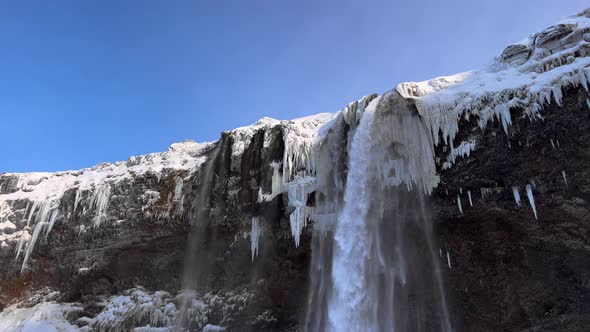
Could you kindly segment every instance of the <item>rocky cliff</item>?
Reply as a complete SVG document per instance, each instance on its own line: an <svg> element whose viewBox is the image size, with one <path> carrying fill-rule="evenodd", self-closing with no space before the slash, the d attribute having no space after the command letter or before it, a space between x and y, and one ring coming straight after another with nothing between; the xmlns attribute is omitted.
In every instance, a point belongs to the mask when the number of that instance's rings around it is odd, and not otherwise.
<svg viewBox="0 0 590 332"><path fill-rule="evenodd" d="M266 330L273 331L302 330L305 321L313 252L311 243L321 223L317 210L316 174L330 166L316 163L321 144L340 144L346 151L360 118L370 103L383 103L386 98L372 94L338 112L285 121L264 118L253 125L222 133L217 143L174 143L168 152L130 158L127 162L103 164L84 170L53 173L0 174L0 326L3 330L40 321L67 330L126 331L168 330L184 312L190 330ZM403 99L421 117L433 136L437 181L429 198L435 237L454 330L461 331L583 331L590 323L590 136L590 105L588 87L590 76L590 11L586 11L508 47L490 68L416 83L403 83L384 95ZM348 173L346 153L329 168L338 176ZM191 292L186 290L186 275L191 273Z"/></svg>

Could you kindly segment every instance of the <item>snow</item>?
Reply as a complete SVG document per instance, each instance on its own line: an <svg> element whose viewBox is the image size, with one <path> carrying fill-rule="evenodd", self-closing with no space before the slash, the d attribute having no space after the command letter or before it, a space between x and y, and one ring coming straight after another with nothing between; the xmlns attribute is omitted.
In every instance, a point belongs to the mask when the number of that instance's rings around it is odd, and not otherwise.
<svg viewBox="0 0 590 332"><path fill-rule="evenodd" d="M209 324L208 324L203 328L202 332L218 332L225 331L226 329L220 326L213 325Z"/></svg>
<svg viewBox="0 0 590 332"><path fill-rule="evenodd" d="M72 304L47 302L43 302L29 308L20 308L15 305L10 306L4 309L0 314L0 331L11 332L72 332L79 331L79 328L69 323L65 318L68 312L81 310L82 308Z"/></svg>
<svg viewBox="0 0 590 332"><path fill-rule="evenodd" d="M108 302L103 303L104 309L95 317L89 320L89 324L82 329L82 331L92 331L96 330L105 331L115 331L124 330L130 323L134 326L145 324L149 324L150 327L161 327L172 326L175 320L176 308L174 303L169 302L173 299L167 292L159 291L152 293L145 292L141 289L132 289L127 291L122 295L111 297Z"/></svg>
<svg viewBox="0 0 590 332"><path fill-rule="evenodd" d="M486 68L420 82L409 82L400 84L395 88L403 97L415 99L418 110L427 121L434 138L435 144L439 144L439 132L444 142L453 146L453 140L458 130L458 121L461 116L476 116L482 130L491 120L498 119L507 133L512 122L510 108L521 107L531 119L540 118L539 110L552 100L561 106L562 90L569 86L582 86L588 90L590 75L590 40L588 33L590 25L590 18L583 16L576 16L565 20L537 35L553 36L541 44L538 39L531 38L519 43L530 50L531 55L522 62L512 62L499 58ZM559 24L569 24L572 30L558 28ZM557 44L552 42L553 37L561 37ZM552 31L564 31L565 35L556 34Z"/></svg>

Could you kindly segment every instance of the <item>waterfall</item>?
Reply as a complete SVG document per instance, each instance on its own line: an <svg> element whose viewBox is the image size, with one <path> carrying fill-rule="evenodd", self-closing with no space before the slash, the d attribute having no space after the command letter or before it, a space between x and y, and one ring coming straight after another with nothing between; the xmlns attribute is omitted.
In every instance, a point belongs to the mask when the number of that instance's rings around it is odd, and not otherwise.
<svg viewBox="0 0 590 332"><path fill-rule="evenodd" d="M437 184L432 135L412 104L393 91L367 104L359 124L350 124L348 149L320 147L318 165L340 165L344 155L349 157L345 184L338 187L339 180L333 171L318 172L318 201L314 218L316 222L312 250L311 283L305 329L312 331L451 331L439 261L434 248L427 196ZM340 127L347 126L341 122L329 135L341 135ZM326 145L332 145L328 136Z"/></svg>
<svg viewBox="0 0 590 332"><path fill-rule="evenodd" d="M179 298L180 305L176 320L176 331L183 331L195 328L194 318L198 316L192 302L199 291L207 288L215 260L216 252L215 246L217 238L216 227L209 227L210 216L214 207L213 198L211 194L215 187L217 178L224 167L223 149L227 148L222 139L216 146L211 155L203 165L197 177L198 180L196 194L191 200L190 210L188 216L190 223L190 231L188 235L182 280L182 292Z"/></svg>

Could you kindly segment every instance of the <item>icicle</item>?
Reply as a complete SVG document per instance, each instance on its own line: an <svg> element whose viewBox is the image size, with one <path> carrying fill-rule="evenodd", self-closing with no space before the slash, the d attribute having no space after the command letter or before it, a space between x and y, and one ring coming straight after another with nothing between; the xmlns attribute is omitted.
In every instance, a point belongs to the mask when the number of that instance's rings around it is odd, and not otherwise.
<svg viewBox="0 0 590 332"><path fill-rule="evenodd" d="M182 198L183 183L183 179L181 177L177 176L175 179L175 183L174 196L173 201L176 202L180 201Z"/></svg>
<svg viewBox="0 0 590 332"><path fill-rule="evenodd" d="M29 242L25 251L25 255L21 268L21 273L23 272L30 257L33 251L38 238L41 232L42 228L48 224L47 222L38 221L34 229L33 234L30 241Z"/></svg>
<svg viewBox="0 0 590 332"><path fill-rule="evenodd" d="M590 109L590 99L586 98L586 102L589 109Z"/></svg>
<svg viewBox="0 0 590 332"><path fill-rule="evenodd" d="M253 262L255 256L258 256L259 246L259 241L261 233L261 229L260 224L259 217L253 217L251 221L251 232L250 236L251 240L251 258Z"/></svg>
<svg viewBox="0 0 590 332"><path fill-rule="evenodd" d="M558 148L560 148L560 144L559 140L556 140L556 144Z"/></svg>
<svg viewBox="0 0 590 332"><path fill-rule="evenodd" d="M95 188L91 197L90 203L90 207L95 209L95 216L93 220L93 227L98 227L107 217L107 209L109 201L111 190L110 186L106 185Z"/></svg>
<svg viewBox="0 0 590 332"><path fill-rule="evenodd" d="M578 74L578 78L580 82L586 91L588 91L588 81L586 76L584 72L584 70L579 70Z"/></svg>
<svg viewBox="0 0 590 332"><path fill-rule="evenodd" d="M76 191L75 199L74 204L74 212L76 211L77 207L79 204L81 197L82 191L84 191L80 188L79 187Z"/></svg>
<svg viewBox="0 0 590 332"><path fill-rule="evenodd" d="M563 96L562 94L561 87L559 86L554 86L552 89L553 95L555 100L558 105L558 106L562 106L562 100Z"/></svg>
<svg viewBox="0 0 590 332"><path fill-rule="evenodd" d="M49 220L49 224L45 234L46 239L47 238L53 227L55 223L57 217L59 213L59 210L57 208L53 209Z"/></svg>
<svg viewBox="0 0 590 332"><path fill-rule="evenodd" d="M519 187L512 187L513 195L516 203L518 207L520 207L521 201L520 194L518 188Z"/></svg>
<svg viewBox="0 0 590 332"><path fill-rule="evenodd" d="M448 250L447 253L447 261L449 269L452 269L450 257L450 254Z"/></svg>
<svg viewBox="0 0 590 332"><path fill-rule="evenodd" d="M566 186L568 186L567 178L566 177L566 173L564 169L562 172L562 176L564 180Z"/></svg>
<svg viewBox="0 0 590 332"><path fill-rule="evenodd" d="M463 194L463 191L461 186L460 189L460 194Z"/></svg>
<svg viewBox="0 0 590 332"><path fill-rule="evenodd" d="M34 213L37 208L39 203L36 201L35 201L29 213L29 216L27 220L27 226L31 225L30 224L30 222Z"/></svg>
<svg viewBox="0 0 590 332"><path fill-rule="evenodd" d="M463 211L461 201L460 195L458 193L457 198L457 203L460 213L463 214Z"/></svg>
<svg viewBox="0 0 590 332"><path fill-rule="evenodd" d="M511 116L509 108L506 105L502 104L498 104L500 105L496 105L494 110L495 112L501 120L505 133L508 135L508 128L511 124Z"/></svg>
<svg viewBox="0 0 590 332"><path fill-rule="evenodd" d="M307 176L303 178L297 177L294 182L289 183L288 190L288 195L289 205L293 207L294 209L290 216L290 224L292 235L294 239L296 247L298 247L300 242L300 236L304 227L306 226L311 210L306 204L307 202L307 196L313 191L315 183L315 178Z"/></svg>
<svg viewBox="0 0 590 332"><path fill-rule="evenodd" d="M484 199L488 197L491 193L491 190L489 188L485 188L481 187L480 189L481 197Z"/></svg>
<svg viewBox="0 0 590 332"><path fill-rule="evenodd" d="M536 207L532 191L532 188L530 184L527 184L526 187L527 194L529 202L534 213L535 219L539 219L537 217L537 215Z"/></svg>
<svg viewBox="0 0 590 332"><path fill-rule="evenodd" d="M554 143L553 139L550 139L551 144L554 150L556 148Z"/></svg>
<svg viewBox="0 0 590 332"><path fill-rule="evenodd" d="M472 196L470 191L469 189L467 193L468 195L470 206L471 207L473 207Z"/></svg>
<svg viewBox="0 0 590 332"><path fill-rule="evenodd" d="M442 250L443 249L439 248L439 257L443 258L442 257Z"/></svg>
<svg viewBox="0 0 590 332"><path fill-rule="evenodd" d="M23 215L22 223L23 222L26 220L26 216L30 205L30 201L27 201L27 202Z"/></svg>

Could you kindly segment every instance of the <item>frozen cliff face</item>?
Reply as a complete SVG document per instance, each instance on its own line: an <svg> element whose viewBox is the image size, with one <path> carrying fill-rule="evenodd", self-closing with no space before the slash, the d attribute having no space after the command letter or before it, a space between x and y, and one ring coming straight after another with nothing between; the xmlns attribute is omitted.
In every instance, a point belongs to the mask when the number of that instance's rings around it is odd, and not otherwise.
<svg viewBox="0 0 590 332"><path fill-rule="evenodd" d="M50 234L56 222L64 222L82 234L89 230L98 228L105 223L115 225L126 221L130 212L109 208L109 203L116 205L127 196L131 194L127 189L141 178L151 175L158 180L173 176L175 183L174 192L161 192L148 185L140 189L139 196L135 198L141 209L133 212L142 214L148 217L156 213L161 218L168 218L175 213L182 213L182 185L198 168L204 161L206 151L211 147L211 143L186 142L172 144L168 152L132 157L127 162L105 163L84 170L49 173L5 173L0 176L0 222L3 226L0 232L0 249L7 250L16 248L15 258L22 261L21 273L25 270L39 238L50 241Z"/></svg>
<svg viewBox="0 0 590 332"><path fill-rule="evenodd" d="M219 142L201 144L190 142L174 144L168 152L130 158L127 162L104 164L80 171L0 175L0 296L1 321L36 321L37 313L67 327L104 330L117 326L142 331L172 329L183 306L195 331L219 325L231 330L290 330L301 326L306 309L308 284L313 291L308 303L325 299L327 290L321 287L329 274L319 257L330 256L332 244L316 234L333 232L341 211L349 165L348 148L370 103L394 95L405 98L409 109L419 115L432 139L435 168L427 168L428 183L412 182L412 171L402 164L379 162L386 169L406 170L410 180L386 176L385 180L422 188L431 193L437 253L449 291L451 326L468 330L514 330L529 328L569 330L589 320L587 298L590 292L584 280L588 280L588 217L590 129L588 86L590 11L586 11L506 48L490 67L418 83L403 83L382 96L372 94L350 104L340 111L287 121L264 118L254 124L223 133ZM181 290L190 225L201 212L208 216L194 251L204 274L193 293ZM41 302L30 302L43 289L58 290L61 296ZM400 133L383 131L383 141ZM314 321L320 313L308 313L308 321ZM384 147L374 144L372 154ZM514 188L521 199L517 206Z"/></svg>

